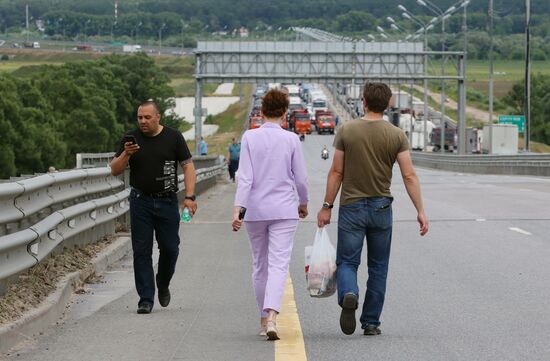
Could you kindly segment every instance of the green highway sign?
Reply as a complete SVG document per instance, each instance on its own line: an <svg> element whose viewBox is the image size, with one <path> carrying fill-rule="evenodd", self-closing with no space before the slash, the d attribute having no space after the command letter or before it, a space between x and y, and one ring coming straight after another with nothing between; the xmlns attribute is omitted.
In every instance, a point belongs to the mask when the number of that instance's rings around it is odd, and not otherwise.
<svg viewBox="0 0 550 361"><path fill-rule="evenodd" d="M500 115L498 118L498 123L501 124L513 124L517 126L518 128L518 133L524 133L525 125L525 116L521 115Z"/></svg>

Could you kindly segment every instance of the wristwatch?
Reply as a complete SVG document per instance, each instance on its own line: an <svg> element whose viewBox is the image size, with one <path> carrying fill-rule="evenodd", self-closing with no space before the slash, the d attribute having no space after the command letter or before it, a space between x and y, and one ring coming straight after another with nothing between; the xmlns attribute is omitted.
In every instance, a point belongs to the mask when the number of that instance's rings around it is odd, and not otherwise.
<svg viewBox="0 0 550 361"><path fill-rule="evenodd" d="M188 199L192 201L195 201L196 199L196 195L192 194L194 195L189 196L185 196L184 200L185 199Z"/></svg>
<svg viewBox="0 0 550 361"><path fill-rule="evenodd" d="M332 209L334 205L332 204L327 203L329 202L324 202L322 206L323 209Z"/></svg>

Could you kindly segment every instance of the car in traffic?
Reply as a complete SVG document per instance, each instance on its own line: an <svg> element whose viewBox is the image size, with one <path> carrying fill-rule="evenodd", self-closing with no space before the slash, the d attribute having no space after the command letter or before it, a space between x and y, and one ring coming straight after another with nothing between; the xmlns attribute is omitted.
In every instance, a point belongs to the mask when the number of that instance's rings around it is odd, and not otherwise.
<svg viewBox="0 0 550 361"><path fill-rule="evenodd" d="M293 111L291 115L291 121L293 125L294 131L297 134L311 134L312 128L309 114L305 111Z"/></svg>
<svg viewBox="0 0 550 361"><path fill-rule="evenodd" d="M330 134L334 134L335 128L335 118L334 114L330 111L317 111L315 116L316 122L316 129L318 134L328 133Z"/></svg>

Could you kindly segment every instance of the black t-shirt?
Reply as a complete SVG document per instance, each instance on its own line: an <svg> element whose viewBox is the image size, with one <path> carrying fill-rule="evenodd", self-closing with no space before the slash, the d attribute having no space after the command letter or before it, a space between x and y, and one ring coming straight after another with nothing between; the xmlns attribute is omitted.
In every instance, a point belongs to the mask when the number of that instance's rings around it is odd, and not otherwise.
<svg viewBox="0 0 550 361"><path fill-rule="evenodd" d="M162 131L157 135L153 137L146 136L138 129L130 131L125 134L135 136L140 149L130 157L129 163L130 169L130 185L135 188L146 193L154 193L166 191L178 191L177 172L178 163L189 161L192 157L188 147L181 133L171 128L164 126ZM124 142L122 139L115 156L118 157L124 151Z"/></svg>

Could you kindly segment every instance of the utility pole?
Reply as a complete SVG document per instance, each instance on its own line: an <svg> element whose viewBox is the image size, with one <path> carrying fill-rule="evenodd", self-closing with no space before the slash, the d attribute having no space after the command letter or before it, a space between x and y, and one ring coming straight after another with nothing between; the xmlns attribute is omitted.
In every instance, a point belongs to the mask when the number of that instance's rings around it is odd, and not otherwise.
<svg viewBox="0 0 550 361"><path fill-rule="evenodd" d="M524 151L528 152L530 148L530 93L530 23L531 19L530 8L530 0L526 0L526 40L525 63L525 93L524 106L525 118L524 141Z"/></svg>
<svg viewBox="0 0 550 361"><path fill-rule="evenodd" d="M28 44L29 40L29 6L27 3L25 7L26 13L26 41Z"/></svg>
<svg viewBox="0 0 550 361"><path fill-rule="evenodd" d="M471 0L466 0L462 3L463 9L463 23L464 45L464 55L463 60L461 66L461 72L464 76L464 80L459 84L459 88L458 92L459 96L458 106L459 104L458 115L457 131L458 133L458 154L463 156L466 152L466 130L465 132L466 124L466 117L465 113L466 101L466 69L468 49L467 18L467 7L470 1Z"/></svg>
<svg viewBox="0 0 550 361"><path fill-rule="evenodd" d="M490 46L489 55L489 123L488 123L490 127L492 125L493 117L493 101L494 93L493 95L494 87L494 70L493 66L494 58L493 52L494 48L494 13L493 0L489 0L489 11L488 9L489 23Z"/></svg>

